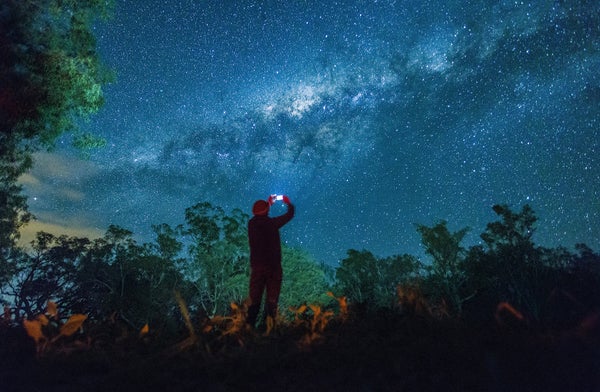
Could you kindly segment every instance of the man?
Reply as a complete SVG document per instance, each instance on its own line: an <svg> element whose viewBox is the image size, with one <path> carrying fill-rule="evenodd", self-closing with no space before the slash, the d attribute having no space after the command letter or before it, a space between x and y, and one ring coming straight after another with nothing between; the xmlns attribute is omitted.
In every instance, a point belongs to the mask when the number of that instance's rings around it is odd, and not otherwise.
<svg viewBox="0 0 600 392"><path fill-rule="evenodd" d="M266 316L275 320L277 313L277 309L282 280L281 247L279 229L293 218L295 209L287 196L283 196L282 200L287 206L287 213L276 217L268 217L270 207L276 200L275 196L271 196L268 201L259 200L254 203L252 211L253 215L248 224L248 232L250 251L250 265L251 269L249 295L250 301L247 318L247 323L253 327L255 326L263 294L266 288L266 301L265 310Z"/></svg>

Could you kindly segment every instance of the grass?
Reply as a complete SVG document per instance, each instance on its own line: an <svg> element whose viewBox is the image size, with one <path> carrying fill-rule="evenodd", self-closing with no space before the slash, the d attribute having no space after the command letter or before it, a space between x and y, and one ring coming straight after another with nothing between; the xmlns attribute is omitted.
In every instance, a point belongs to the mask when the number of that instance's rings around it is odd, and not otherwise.
<svg viewBox="0 0 600 392"><path fill-rule="evenodd" d="M309 306L290 309L290 321L279 320L272 329L249 330L243 322L243 307L233 307L230 315L216 317L194 325L190 319L183 320L180 333L168 336L148 328L141 331L128 330L116 321L95 324L88 320L83 324L84 330L46 343L43 353L22 326L2 324L0 334L0 391L308 391L591 391L600 390L600 339L598 318L593 315L576 328L567 330L538 330L516 320L512 323L500 323L491 315L489 323L470 323L446 317L434 317L428 314L408 314L397 309L382 309L371 311L357 307L332 310Z"/></svg>

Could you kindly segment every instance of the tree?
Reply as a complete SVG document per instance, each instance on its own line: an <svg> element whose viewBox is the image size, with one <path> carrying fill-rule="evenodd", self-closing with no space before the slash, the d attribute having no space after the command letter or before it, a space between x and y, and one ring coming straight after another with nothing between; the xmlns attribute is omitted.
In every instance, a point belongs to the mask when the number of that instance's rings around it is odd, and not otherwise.
<svg viewBox="0 0 600 392"><path fill-rule="evenodd" d="M378 258L368 251L351 250L347 251L348 257L343 260L336 271L336 290L347 296L351 302L364 304L370 307L390 307L396 303L396 289L398 285L403 283L418 274L419 264L413 256L407 255Z"/></svg>
<svg viewBox="0 0 600 392"><path fill-rule="evenodd" d="M535 231L535 225L537 218L531 206L525 203L520 213L515 213L506 205L493 205L493 211L501 217L501 221L492 222L487 224L485 232L480 235L490 250L497 251L501 251L506 248L515 249L513 248L530 249L534 247L532 237Z"/></svg>
<svg viewBox="0 0 600 392"><path fill-rule="evenodd" d="M155 243L150 245L153 249L153 251L165 259L183 262L183 260L179 257L184 247L183 243L177 240L177 231L173 229L167 224L162 224L158 225L153 225L152 228L156 236Z"/></svg>
<svg viewBox="0 0 600 392"><path fill-rule="evenodd" d="M469 229L465 228L453 233L448 230L446 221L441 221L432 227L417 224L417 230L421 235L422 240L426 253L432 257L432 264L426 267L428 274L424 283L424 288L427 296L439 303L442 301L449 306L451 311L460 314L462 310L462 304L475 294L466 287L467 277L464 270L465 250L460 244Z"/></svg>
<svg viewBox="0 0 600 392"><path fill-rule="evenodd" d="M32 244L32 255L21 252L7 264L12 268L12 278L2 286L1 293L13 299L14 313L17 319L24 317L28 318L44 312L48 299L58 303L61 309L68 312L78 308L81 303L81 299L77 294L77 269L88 248L90 241L84 238L61 236L57 237L49 233L39 232Z"/></svg>
<svg viewBox="0 0 600 392"><path fill-rule="evenodd" d="M17 183L19 176L27 170L31 165L31 158L25 147L19 146L17 142L0 134L0 263L4 263L8 261L19 237L19 229L26 224L32 219L32 215L28 212L27 201L26 197L22 193L22 187Z"/></svg>
<svg viewBox="0 0 600 392"><path fill-rule="evenodd" d="M327 280L326 271L307 253L299 249L282 246L282 267L284 276L282 284L281 295L279 303L281 309L285 309L303 304L327 304L332 299L325 294L330 290Z"/></svg>
<svg viewBox="0 0 600 392"><path fill-rule="evenodd" d="M102 87L112 76L100 62L91 28L96 16L106 17L111 7L111 1L101 0L70 1L56 0L5 0L0 5L0 243L3 260L8 257L8 251L19 237L19 228L31 219L22 189L17 183L18 177L32 167L32 153L41 148L52 146L57 137L66 131L75 134L75 144L82 148L101 144L97 137L77 131L76 121L97 112L104 102Z"/></svg>
<svg viewBox="0 0 600 392"><path fill-rule="evenodd" d="M86 255L82 258L78 269L77 282L77 294L82 300L82 307L77 311L87 314L92 318L101 319L113 313L134 328L138 328L147 323L154 325L164 325L177 309L173 293L183 285L183 278L177 269L176 262L169 251L157 252L161 245L149 244L138 245L132 236L132 232L123 228L111 225L103 238L95 240Z"/></svg>
<svg viewBox="0 0 600 392"><path fill-rule="evenodd" d="M575 248L576 254L570 256L569 263L565 269L571 277L571 283L567 288L575 297L581 303L586 307L586 310L596 309L600 308L600 254L596 253L585 244L576 244Z"/></svg>
<svg viewBox="0 0 600 392"><path fill-rule="evenodd" d="M94 241L87 258L81 266L78 277L81 284L81 296L86 298L85 308L81 310L92 318L103 318L114 312L122 319L135 326L135 322L130 315L130 309L135 307L134 301L135 293L133 287L136 276L135 266L136 260L141 251L134 239L131 231L117 226L110 225L104 237Z"/></svg>
<svg viewBox="0 0 600 392"><path fill-rule="evenodd" d="M172 327L179 311L174 295L175 291L187 293L189 286L177 268L177 262L154 252L151 244L144 244L135 265L135 305L132 310L136 313L135 320L138 328L145 323L149 323L153 328Z"/></svg>
<svg viewBox="0 0 600 392"><path fill-rule="evenodd" d="M26 143L48 146L63 132L76 130L75 119L81 116L85 117L98 111L103 104L102 85L111 79L109 73L102 65L96 51L96 41L91 29L96 16L107 17L113 2L102 0L68 1L55 0L23 1L9 0L2 4L0 36L3 44L0 65L1 82L0 109L3 134L16 137Z"/></svg>
<svg viewBox="0 0 600 392"><path fill-rule="evenodd" d="M524 205L520 213L515 213L507 205L496 205L492 208L501 219L488 224L485 232L480 235L487 248L475 247L470 250L467 262L467 269L472 282L477 284L479 290L489 297L488 301L507 301L527 313L532 318L538 321L551 290L557 285L557 272L560 268L561 257L555 257L555 254L535 245L532 239L537 219L532 208L528 205Z"/></svg>
<svg viewBox="0 0 600 392"><path fill-rule="evenodd" d="M184 268L184 275L194 286L200 299L200 305L207 315L221 314L227 311L232 301L240 302L245 298L247 290L246 280L249 275L249 253L246 230L248 215L236 208L231 215L226 215L223 209L206 202L202 202L186 209L185 216L187 226L180 228L182 234L190 239L188 250L190 260Z"/></svg>
<svg viewBox="0 0 600 392"><path fill-rule="evenodd" d="M341 261L340 265L336 271L336 282L337 290L347 296L350 301L363 304L369 300L375 301L373 293L377 283L377 275L376 271L377 267L377 258L370 252L365 250L359 251L351 249L347 251L347 257Z"/></svg>

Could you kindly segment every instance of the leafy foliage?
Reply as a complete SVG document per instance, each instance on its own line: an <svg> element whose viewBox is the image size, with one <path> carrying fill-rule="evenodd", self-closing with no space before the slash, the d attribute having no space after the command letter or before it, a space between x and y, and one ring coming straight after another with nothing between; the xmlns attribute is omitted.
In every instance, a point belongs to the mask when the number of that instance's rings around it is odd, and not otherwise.
<svg viewBox="0 0 600 392"><path fill-rule="evenodd" d="M44 354L61 338L71 336L81 329L83 323L88 317L83 314L73 314L65 321L59 316L57 304L49 300L47 304L47 309L45 313L38 314L33 320L23 319L23 325L28 335L35 341L37 354L39 355Z"/></svg>
<svg viewBox="0 0 600 392"><path fill-rule="evenodd" d="M384 258L378 258L370 252L366 251L349 250L347 259L342 260L336 271L336 290L347 295L349 302L365 304L370 307L392 307L396 302L396 286L418 275L419 264L415 258L409 255L395 256Z"/></svg>
<svg viewBox="0 0 600 392"><path fill-rule="evenodd" d="M103 104L102 85L110 80L109 72L103 67L96 52L96 43L91 28L96 16L107 17L111 3L103 0L71 1L52 0L28 1L8 1L3 4L1 37L4 43L0 71L2 83L0 105L3 133L44 145L50 145L63 132L76 130L74 118L95 113Z"/></svg>
<svg viewBox="0 0 600 392"><path fill-rule="evenodd" d="M162 326L169 318L164 315L173 315L177 309L172 291L183 286L182 278L173 261L153 252L152 247L145 245L141 246L136 243L130 231L116 226L110 226L103 238L94 241L84 261L79 265L78 278L78 292L80 297L85 299L81 310L95 318L101 318L113 313L132 326L138 327L148 322Z"/></svg>
<svg viewBox="0 0 600 392"><path fill-rule="evenodd" d="M2 289L2 294L14 299L15 314L21 317L31 318L36 314L43 313L49 298L60 298L67 308L75 308L80 299L75 295L73 288L77 280L77 265L81 260L89 243L87 239L70 238L65 236L57 237L49 233L39 232L32 244L33 253L29 254L21 252L7 263L13 273L12 277Z"/></svg>
<svg viewBox="0 0 600 392"><path fill-rule="evenodd" d="M465 268L476 290L488 297L488 301L498 302L507 301L527 311L534 319L539 320L551 291L557 287L559 283L558 278L561 265L569 259L553 251L536 246L532 239L535 229L535 223L537 219L531 207L525 204L520 213L512 212L507 205L495 205L493 209L501 217L500 221L493 222L488 224L486 230L481 236L486 245L487 249L480 247L473 247L470 251Z"/></svg>
<svg viewBox="0 0 600 392"><path fill-rule="evenodd" d="M482 236L485 244L465 249L460 245L468 229L450 232L444 220L431 227L416 225L427 254L431 256L431 263L424 263L409 254L380 258L367 251L350 250L336 270L333 291L330 286L329 272L302 250L283 247L284 280L280 299L281 315L287 309L309 304L330 308L336 305L328 291L336 292L340 309L352 304L362 304L367 309L398 308L410 314L479 318L481 314L491 316L498 303L505 302L523 314L526 319L541 323L559 323L561 318L574 322L599 303L598 289L600 280L599 257L584 245L579 245L577 255L562 248L548 249L533 244L535 215L528 205L518 214L504 206L495 206L501 220L489 224ZM39 233L29 253L17 248L11 250L12 258L2 265L3 279L0 292L12 307L9 313L17 319L31 318L42 311L48 299L53 299L66 311L87 314L93 320L116 318L138 329L144 324L173 330L182 324L174 291L178 291L188 304L193 319L226 314L233 303L243 304L247 294L249 265L246 228L248 216L238 209L227 215L222 208L199 202L185 211L186 224L173 228L165 224L153 226L157 239L152 243L137 245L131 231L111 225L104 237L96 240ZM556 312L558 301L562 304L561 313Z"/></svg>
<svg viewBox="0 0 600 392"><path fill-rule="evenodd" d="M327 304L331 302L329 297L326 294L329 288L327 281L326 273L316 261L304 251L284 246L282 248L282 266L284 274L280 299L280 308L284 309L301 304Z"/></svg>
<svg viewBox="0 0 600 392"><path fill-rule="evenodd" d="M205 313L211 317L228 309L231 301L242 302L246 293L246 278L249 274L249 253L244 225L249 216L236 209L231 216L227 216L221 207L216 207L207 202L203 202L186 209L185 216L187 226L180 228L182 235L189 237L190 241L188 247L189 261L183 268L183 273L192 283L196 290L200 304Z"/></svg>
<svg viewBox="0 0 600 392"><path fill-rule="evenodd" d="M432 257L432 263L425 267L428 273L422 284L430 300L443 306L447 306L456 314L460 314L462 310L462 303L472 297L473 293L466 291L467 278L464 267L466 250L460 245L469 228L465 228L453 233L448 230L446 221L442 221L432 227L417 224L417 231L421 234L422 240L426 253Z"/></svg>
<svg viewBox="0 0 600 392"><path fill-rule="evenodd" d="M31 166L32 162L29 148L20 144L16 139L4 134L0 132L0 262L8 260L11 256L10 254L20 236L19 229L33 218L28 209L26 197L22 193L22 186L17 183L19 176L28 170Z"/></svg>
<svg viewBox="0 0 600 392"><path fill-rule="evenodd" d="M66 132L78 134L74 143L87 152L90 147L102 145L102 140L89 134L81 134L76 124L78 120L97 112L104 103L102 85L112 80L112 75L101 63L95 48L96 44L91 27L97 16L108 17L111 1L102 0L68 1L59 0L21 1L8 0L0 3L0 261L5 261L12 257L9 251L19 237L19 228L33 218L28 211L26 198L16 180L32 166L32 153L40 148L52 146L57 137Z"/></svg>

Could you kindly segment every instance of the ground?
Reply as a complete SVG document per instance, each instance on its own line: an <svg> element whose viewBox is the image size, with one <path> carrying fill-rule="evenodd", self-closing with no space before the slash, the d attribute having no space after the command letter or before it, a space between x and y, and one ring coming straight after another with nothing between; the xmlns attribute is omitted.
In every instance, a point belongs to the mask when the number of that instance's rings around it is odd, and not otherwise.
<svg viewBox="0 0 600 392"><path fill-rule="evenodd" d="M545 331L523 324L477 323L404 314L394 311L349 313L344 318L327 314L327 322L317 326L314 315L278 325L267 335L265 330L236 329L231 319L214 324L192 337L183 329L180 335L166 338L160 334L115 333L116 327L104 325L89 333L58 340L38 354L32 339L18 326L3 326L1 378L3 391L234 391L485 391L600 391L600 341L596 323L587 331L581 327L560 331Z"/></svg>

